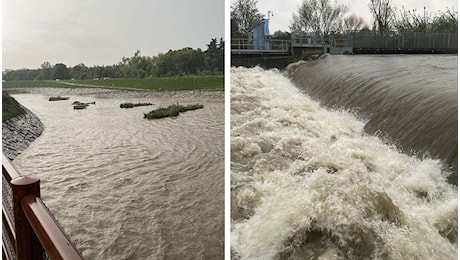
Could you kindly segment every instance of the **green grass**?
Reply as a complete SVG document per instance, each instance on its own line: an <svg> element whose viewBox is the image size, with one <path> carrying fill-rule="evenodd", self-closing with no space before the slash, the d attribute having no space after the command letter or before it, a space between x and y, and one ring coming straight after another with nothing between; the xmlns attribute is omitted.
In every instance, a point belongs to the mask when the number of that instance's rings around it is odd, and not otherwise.
<svg viewBox="0 0 460 260"><path fill-rule="evenodd" d="M46 87L72 88L81 87L91 87L121 88L124 89L129 88L149 90L169 90L173 91L180 90L224 90L224 75L211 75L209 76L191 76L169 77L136 78L126 79L89 80L43 81L6 81L2 83L2 88L11 88Z"/></svg>
<svg viewBox="0 0 460 260"><path fill-rule="evenodd" d="M11 81L5 81L1 84L3 88L27 88L40 87L63 88L84 88L93 87L120 88L124 89L129 88L151 90L194 90L198 89L203 90L224 90L224 75L211 75L209 76L192 76L170 77L162 77L123 79L92 80L81 80L41 81L37 80Z"/></svg>
<svg viewBox="0 0 460 260"><path fill-rule="evenodd" d="M20 114L24 114L25 112L24 110L15 99L3 91L2 94L2 121L4 122L11 118Z"/></svg>
<svg viewBox="0 0 460 260"><path fill-rule="evenodd" d="M205 107L201 104L197 104L184 106L183 105L175 104L176 105L171 105L165 108L160 108L152 111L146 114L144 114L144 118L149 119L157 119L167 117L175 117L179 115L181 113L186 111L199 109Z"/></svg>
<svg viewBox="0 0 460 260"><path fill-rule="evenodd" d="M153 104L151 103L122 103L121 105L120 103L120 108L131 108L141 106L149 106Z"/></svg>
<svg viewBox="0 0 460 260"><path fill-rule="evenodd" d="M76 80L68 81L66 82L81 84L94 85L103 87L126 88L131 88L151 90L194 90L198 89L205 90L224 90L224 75L213 75L211 76L192 76L170 77L158 77L134 79L118 79L96 80Z"/></svg>
<svg viewBox="0 0 460 260"><path fill-rule="evenodd" d="M50 87L59 88L57 87L64 88L68 88L71 86L66 85L61 82L51 81L6 81L2 82L2 88L23 88L44 87Z"/></svg>

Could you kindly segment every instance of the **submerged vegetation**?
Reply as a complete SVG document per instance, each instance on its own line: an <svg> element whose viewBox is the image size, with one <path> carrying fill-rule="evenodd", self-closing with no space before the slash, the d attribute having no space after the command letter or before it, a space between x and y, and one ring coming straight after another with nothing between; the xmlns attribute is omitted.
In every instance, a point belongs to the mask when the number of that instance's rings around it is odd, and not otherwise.
<svg viewBox="0 0 460 260"><path fill-rule="evenodd" d="M141 106L149 106L154 104L151 103L122 103L121 105L120 103L120 108L131 108Z"/></svg>
<svg viewBox="0 0 460 260"><path fill-rule="evenodd" d="M50 101L58 101L67 100L71 97L52 96L54 97L50 97L49 100Z"/></svg>
<svg viewBox="0 0 460 260"><path fill-rule="evenodd" d="M179 115L179 113L186 112L186 111L199 109L204 107L204 105L200 104L187 105L185 106L177 104L175 104L169 106L165 108L160 108L152 111L146 114L144 114L144 118L149 119L155 119L167 117L175 117Z"/></svg>
<svg viewBox="0 0 460 260"><path fill-rule="evenodd" d="M11 118L21 114L25 114L25 111L15 99L9 95L4 91L2 93L2 121L4 122Z"/></svg>
<svg viewBox="0 0 460 260"><path fill-rule="evenodd" d="M74 109L84 109L90 105L88 104L94 104L95 106L95 101L93 102L85 103L77 101L74 101L72 104Z"/></svg>

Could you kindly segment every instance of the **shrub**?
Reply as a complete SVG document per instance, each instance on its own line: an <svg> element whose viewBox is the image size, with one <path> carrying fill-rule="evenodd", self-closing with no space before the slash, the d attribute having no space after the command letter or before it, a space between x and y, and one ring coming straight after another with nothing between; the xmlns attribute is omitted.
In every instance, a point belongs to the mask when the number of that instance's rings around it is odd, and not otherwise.
<svg viewBox="0 0 460 260"><path fill-rule="evenodd" d="M185 106L177 104L173 105L171 105L165 108L160 108L152 111L146 114L144 114L144 118L151 119L155 119L167 117L173 117L178 116L180 112L181 113L186 111L199 109L204 107L204 105L200 104L189 105Z"/></svg>

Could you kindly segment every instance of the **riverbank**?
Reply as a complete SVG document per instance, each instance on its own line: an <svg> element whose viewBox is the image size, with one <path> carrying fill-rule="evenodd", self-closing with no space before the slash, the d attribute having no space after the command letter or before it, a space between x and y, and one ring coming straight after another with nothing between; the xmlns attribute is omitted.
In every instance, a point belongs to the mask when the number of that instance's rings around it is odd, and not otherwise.
<svg viewBox="0 0 460 260"><path fill-rule="evenodd" d="M16 87L12 88L3 89L10 94L26 93L47 95L52 96L66 96L70 95L81 96L92 96L98 98L121 97L143 98L143 97L166 98L197 97L204 98L211 97L209 98L219 97L224 98L224 91L191 90L163 91L136 89L121 89L97 87L93 88L66 88L44 87Z"/></svg>
<svg viewBox="0 0 460 260"><path fill-rule="evenodd" d="M17 115L25 113L25 112L17 101L5 92L2 92L2 122L4 122L13 117L17 116Z"/></svg>
<svg viewBox="0 0 460 260"><path fill-rule="evenodd" d="M98 80L71 80L49 81L5 81L2 85L3 89L16 88L20 87L21 88L54 87L59 88L107 88L114 89L137 90L177 91L188 90L220 91L224 90L224 75L212 75L208 76L192 76L170 77L135 78L122 78Z"/></svg>
<svg viewBox="0 0 460 260"><path fill-rule="evenodd" d="M11 160L13 160L20 154L29 147L30 144L41 135L44 130L44 127L42 123L36 115L26 108L22 107L26 113L15 116L2 123L2 150L5 155Z"/></svg>

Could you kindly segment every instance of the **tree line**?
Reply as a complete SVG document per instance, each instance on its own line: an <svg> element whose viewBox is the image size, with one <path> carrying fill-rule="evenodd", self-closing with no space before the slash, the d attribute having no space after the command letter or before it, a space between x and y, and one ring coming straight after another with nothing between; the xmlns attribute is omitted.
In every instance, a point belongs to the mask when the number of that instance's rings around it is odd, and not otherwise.
<svg viewBox="0 0 460 260"><path fill-rule="evenodd" d="M363 18L353 14L347 15L349 10L348 6L329 0L304 0L298 8L292 15L290 27L291 32L315 32L324 35L332 33L339 33L351 30L353 31L370 30L383 32L392 30L401 31L434 32L458 32L458 13L454 10L447 9L445 12L439 12L432 16L425 8L422 16L416 9L406 10L404 6L400 9L391 4L391 0L370 0L367 6L372 15L373 19L372 24L368 25ZM257 8L257 0L238 0L231 5L231 38L246 38L251 31L255 24L259 23L264 17ZM279 38L290 39L290 32L278 31L274 33L273 38Z"/></svg>
<svg viewBox="0 0 460 260"><path fill-rule="evenodd" d="M119 78L139 78L190 75L204 75L223 74L224 68L224 42L221 37L219 41L214 37L207 46L207 50L195 49L188 47L177 50L170 50L165 53L161 53L156 56L142 56L138 49L132 57L122 57L121 61L116 64L107 66L99 65L89 67L82 63L69 68L64 63L58 63L54 65L47 61L42 64L39 69L27 69L7 70L3 71L3 80L11 81L16 80L53 80L60 79L64 80L71 79L88 79Z"/></svg>

